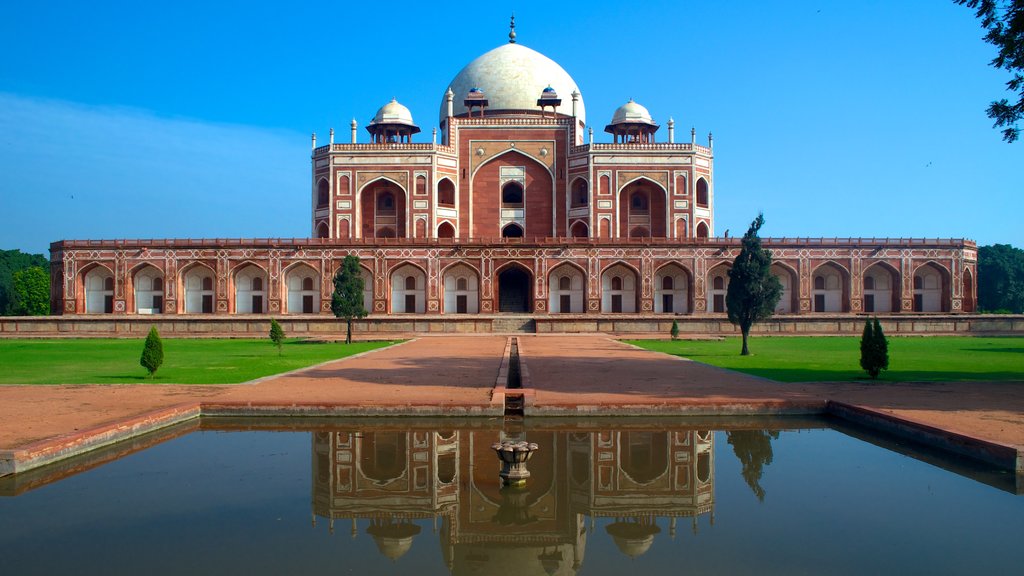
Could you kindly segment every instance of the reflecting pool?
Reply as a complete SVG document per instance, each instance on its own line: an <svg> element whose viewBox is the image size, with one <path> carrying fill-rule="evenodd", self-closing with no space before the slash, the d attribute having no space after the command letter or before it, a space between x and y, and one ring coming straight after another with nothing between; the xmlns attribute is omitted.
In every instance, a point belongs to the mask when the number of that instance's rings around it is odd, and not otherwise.
<svg viewBox="0 0 1024 576"><path fill-rule="evenodd" d="M211 419L170 430L64 464L0 480L0 555L3 574L463 574L467 575L676 574L969 574L1020 571L1019 545L1024 529L1024 501L1014 475L957 461L824 420L528 420L358 420L250 421ZM493 443L508 439L536 443L525 488L502 487Z"/></svg>

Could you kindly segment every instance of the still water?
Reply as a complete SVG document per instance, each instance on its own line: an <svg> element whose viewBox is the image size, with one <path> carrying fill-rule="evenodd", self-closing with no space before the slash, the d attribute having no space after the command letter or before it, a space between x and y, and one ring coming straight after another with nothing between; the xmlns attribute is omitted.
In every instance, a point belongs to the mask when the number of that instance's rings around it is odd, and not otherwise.
<svg viewBox="0 0 1024 576"><path fill-rule="evenodd" d="M694 424L693 420L531 421L521 424L494 420L363 420L277 424L214 420L147 439L145 449L125 448L0 481L0 574L477 574L481 575L714 574L944 574L1019 573L1024 504L1014 476L942 459L854 429L836 428L826 421L740 421ZM491 444L506 437L523 438L540 445L529 465L532 475L523 490L502 489Z"/></svg>

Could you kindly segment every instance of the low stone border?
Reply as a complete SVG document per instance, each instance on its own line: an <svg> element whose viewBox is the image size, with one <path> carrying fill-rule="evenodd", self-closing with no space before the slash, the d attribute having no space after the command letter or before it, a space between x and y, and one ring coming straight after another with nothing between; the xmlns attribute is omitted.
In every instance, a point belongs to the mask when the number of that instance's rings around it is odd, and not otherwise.
<svg viewBox="0 0 1024 576"><path fill-rule="evenodd" d="M955 431L942 429L910 419L863 407L830 400L826 406L827 414L861 425L874 431L881 432L934 448L976 460L1020 474L1024 474L1024 454L1015 447L976 438Z"/></svg>

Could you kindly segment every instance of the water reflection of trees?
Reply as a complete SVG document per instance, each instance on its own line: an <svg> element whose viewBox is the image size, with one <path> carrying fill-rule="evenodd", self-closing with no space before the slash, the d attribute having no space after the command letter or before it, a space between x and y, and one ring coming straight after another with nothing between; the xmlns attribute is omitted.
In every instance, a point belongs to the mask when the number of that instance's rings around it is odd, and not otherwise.
<svg viewBox="0 0 1024 576"><path fill-rule="evenodd" d="M757 430L737 430L727 432L728 442L731 446L742 467L741 474L744 480L754 493L758 500L763 502L766 494L765 490L760 484L765 466L770 465L773 459L772 439L778 439L779 431Z"/></svg>

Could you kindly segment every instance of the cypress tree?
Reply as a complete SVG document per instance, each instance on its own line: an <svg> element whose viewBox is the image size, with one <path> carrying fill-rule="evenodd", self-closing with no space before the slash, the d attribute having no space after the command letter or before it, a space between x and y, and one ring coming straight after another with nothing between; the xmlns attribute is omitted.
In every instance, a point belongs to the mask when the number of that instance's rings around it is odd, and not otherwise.
<svg viewBox="0 0 1024 576"><path fill-rule="evenodd" d="M880 371L888 368L887 340L883 332L879 320L866 319L860 345L861 351L860 365L869 375L873 379L877 379Z"/></svg>
<svg viewBox="0 0 1024 576"><path fill-rule="evenodd" d="M332 296L331 309L335 316L346 320L346 344L350 344L352 340L352 319L365 317L368 313L363 304L363 295L364 283L360 272L359 257L349 253L344 259L342 264L333 279L334 289Z"/></svg>
<svg viewBox="0 0 1024 576"><path fill-rule="evenodd" d="M729 321L741 328L742 344L741 355L749 355L748 343L749 333L753 324L771 316L782 293L781 283L770 271L772 260L770 252L762 247L758 232L764 221L763 215L759 214L741 240L741 250L729 272L730 280L726 296L727 310Z"/></svg>
<svg viewBox="0 0 1024 576"><path fill-rule="evenodd" d="M158 368L162 365L164 357L162 342L155 325L149 332L145 341L144 348L140 360L140 365L144 367L148 370L150 379L154 376Z"/></svg>
<svg viewBox="0 0 1024 576"><path fill-rule="evenodd" d="M276 320L272 318L270 326L269 337L273 343L278 349L280 357L282 351L282 346L286 336L281 326Z"/></svg>
<svg viewBox="0 0 1024 576"><path fill-rule="evenodd" d="M679 336L679 329L678 322L674 319L670 331L670 335L672 340L677 340Z"/></svg>

